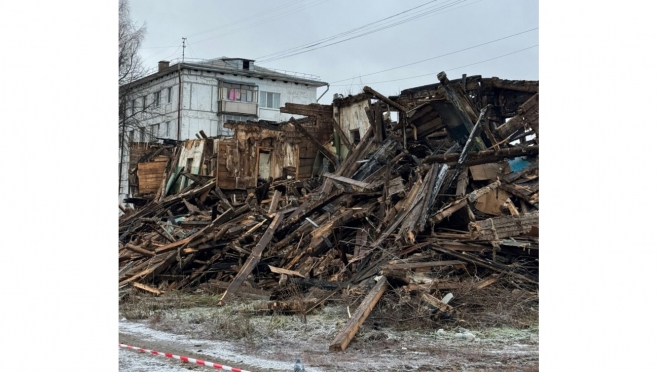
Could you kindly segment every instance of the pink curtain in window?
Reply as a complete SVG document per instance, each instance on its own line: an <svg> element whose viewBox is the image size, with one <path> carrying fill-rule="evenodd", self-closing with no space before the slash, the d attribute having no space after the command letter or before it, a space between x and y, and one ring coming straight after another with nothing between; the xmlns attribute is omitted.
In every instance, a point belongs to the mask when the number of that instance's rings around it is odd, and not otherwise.
<svg viewBox="0 0 659 372"><path fill-rule="evenodd" d="M230 100L234 100L236 99L235 95L235 91L234 89L230 89L229 94L229 98Z"/></svg>

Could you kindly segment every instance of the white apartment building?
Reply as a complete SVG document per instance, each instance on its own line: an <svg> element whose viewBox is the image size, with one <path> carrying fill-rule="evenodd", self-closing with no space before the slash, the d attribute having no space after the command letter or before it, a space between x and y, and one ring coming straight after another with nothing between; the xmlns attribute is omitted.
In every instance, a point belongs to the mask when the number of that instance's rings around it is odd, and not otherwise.
<svg viewBox="0 0 659 372"><path fill-rule="evenodd" d="M279 108L288 103L308 104L317 102L317 88L329 85L313 75L285 72L263 68L255 65L254 60L224 57L200 62L180 62L170 66L168 61L160 61L157 72L120 87L120 99L126 103L122 108L125 118L120 122L119 203L123 205L123 199L128 196L128 169L129 157L128 150L130 142L145 142L167 139L179 140L194 139L202 129L207 136L232 136L231 130L223 126L228 120L243 121L253 120L286 121L293 115L280 113Z"/></svg>

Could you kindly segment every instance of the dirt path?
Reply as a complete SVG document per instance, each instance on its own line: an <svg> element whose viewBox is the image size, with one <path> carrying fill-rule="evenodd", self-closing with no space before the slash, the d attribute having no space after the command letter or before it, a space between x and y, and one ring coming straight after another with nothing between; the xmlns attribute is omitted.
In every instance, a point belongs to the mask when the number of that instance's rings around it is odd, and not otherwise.
<svg viewBox="0 0 659 372"><path fill-rule="evenodd" d="M538 330L492 329L471 332L477 337L473 342L456 338L455 331L431 330L423 333L408 331L397 331L365 325L345 352L334 353L327 351L329 339L342 327L343 321L339 315L340 309L325 309L321 314L308 317L307 323L302 323L298 318L288 316L272 317L267 316L253 317L248 320L252 334L248 337L230 337L213 332L219 319L225 319L228 315L216 309L194 308L162 313L158 322L120 320L119 334L120 342L157 350L206 360L252 371L291 371L295 358L303 359L307 371L404 371L538 371ZM120 354L121 371L136 371L213 370L207 367L190 365L156 356L144 355L125 349ZM241 318L230 318L235 326Z"/></svg>
<svg viewBox="0 0 659 372"><path fill-rule="evenodd" d="M242 355L233 351L231 343L219 341L199 340L180 335L154 330L144 324L122 320L119 324L119 342L130 345L204 360L250 371L288 371L292 370L293 363L286 363L264 359L258 357ZM121 348L119 355L120 371L138 371L161 372L195 370L207 371L214 370L208 367L190 364L160 356L155 356Z"/></svg>

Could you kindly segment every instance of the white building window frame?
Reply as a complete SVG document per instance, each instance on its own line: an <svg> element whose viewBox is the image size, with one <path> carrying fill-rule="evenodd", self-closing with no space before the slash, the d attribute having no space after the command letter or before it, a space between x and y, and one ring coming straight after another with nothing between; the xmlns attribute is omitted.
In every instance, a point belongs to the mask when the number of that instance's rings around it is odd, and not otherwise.
<svg viewBox="0 0 659 372"><path fill-rule="evenodd" d="M260 91L259 103L259 107L267 109L279 110L281 106L281 95L280 93L264 91Z"/></svg>

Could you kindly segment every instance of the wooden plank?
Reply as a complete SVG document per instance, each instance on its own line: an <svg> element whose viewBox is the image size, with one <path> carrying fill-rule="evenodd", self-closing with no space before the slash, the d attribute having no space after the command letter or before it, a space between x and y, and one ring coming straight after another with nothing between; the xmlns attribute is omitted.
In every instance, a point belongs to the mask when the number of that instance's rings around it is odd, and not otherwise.
<svg viewBox="0 0 659 372"><path fill-rule="evenodd" d="M475 290L480 290L494 283L499 279L497 275L493 275L490 277L480 282L475 288Z"/></svg>
<svg viewBox="0 0 659 372"><path fill-rule="evenodd" d="M442 241L437 242L432 245L444 248L457 251L464 251L477 252L481 253L487 250L491 250L492 248L491 246L487 246L474 244L469 244L456 242Z"/></svg>
<svg viewBox="0 0 659 372"><path fill-rule="evenodd" d="M148 257L154 257L155 253L151 251L149 251L143 248L130 243L125 244L125 248L132 251Z"/></svg>
<svg viewBox="0 0 659 372"><path fill-rule="evenodd" d="M505 191L497 189L490 191L476 200L473 206L479 211L486 214L498 216L502 214L501 209L509 199L511 195Z"/></svg>
<svg viewBox="0 0 659 372"><path fill-rule="evenodd" d="M450 305L446 304L440 300L429 294L425 293L421 293L420 298L425 302L443 312L449 312L447 313L453 312L453 308Z"/></svg>
<svg viewBox="0 0 659 372"><path fill-rule="evenodd" d="M436 224L440 222L454 213L458 210L462 208L467 205L467 202L473 202L484 195L493 190L497 188L501 185L500 181L496 181L480 189L476 190L464 197L455 201L439 210L436 214L432 216Z"/></svg>
<svg viewBox="0 0 659 372"><path fill-rule="evenodd" d="M475 165L468 168L471 174L471 178L475 181L482 181L486 180L493 181L502 173L500 169L500 164L496 163L488 163L486 164Z"/></svg>
<svg viewBox="0 0 659 372"><path fill-rule="evenodd" d="M366 85L363 89L364 92L369 93L373 95L382 101L386 103L395 108L403 115L408 111L406 108L399 104L393 101L387 97L367 86Z"/></svg>
<svg viewBox="0 0 659 372"><path fill-rule="evenodd" d="M268 213L275 213L278 208L280 198L281 194L281 191L277 190L275 190L268 211Z"/></svg>
<svg viewBox="0 0 659 372"><path fill-rule="evenodd" d="M448 260L446 261L418 262L419 263L392 264L386 265L381 267L383 272L387 271L402 270L410 270L422 268L442 267L447 266L464 266L465 262L460 261L456 260Z"/></svg>
<svg viewBox="0 0 659 372"><path fill-rule="evenodd" d="M457 196L461 197L465 195L467 187L469 183L468 168L465 167L465 168L461 170L458 176L458 181L456 187L456 196Z"/></svg>
<svg viewBox="0 0 659 372"><path fill-rule="evenodd" d="M331 343L329 347L330 351L344 351L350 342L356 334L363 323L381 297L385 291L388 283L386 278L382 277L377 283L369 292L351 318L348 322L344 330L337 335Z"/></svg>
<svg viewBox="0 0 659 372"><path fill-rule="evenodd" d="M535 171L539 169L539 163L540 162L536 161L534 162L523 169L506 175L507 176L503 177L503 181L507 183L511 183L526 175Z"/></svg>
<svg viewBox="0 0 659 372"><path fill-rule="evenodd" d="M230 300L233 294L242 284L255 267L260 260L262 253L273 238L274 231L277 229L283 218L281 213L277 213L270 224L268 228L252 251L249 257L220 299L217 305L221 306Z"/></svg>
<svg viewBox="0 0 659 372"><path fill-rule="evenodd" d="M273 267L275 266L268 265L271 271L275 273L301 277L301 278L305 278L306 277L297 271L289 270L281 268Z"/></svg>
<svg viewBox="0 0 659 372"><path fill-rule="evenodd" d="M355 186L362 188L369 188L370 184L365 182L354 180L350 178L345 177L330 173L326 173L322 176L333 179L340 182Z"/></svg>
<svg viewBox="0 0 659 372"><path fill-rule="evenodd" d="M468 227L475 235L475 239L490 240L500 240L507 237L522 235L530 232L532 227L539 225L539 211L515 216L505 216L492 218L481 221L471 222Z"/></svg>
<svg viewBox="0 0 659 372"><path fill-rule="evenodd" d="M333 109L332 105L314 104L298 104L286 102L284 106L280 108L280 112L284 113L307 116L324 116L331 117L333 114Z"/></svg>
<svg viewBox="0 0 659 372"><path fill-rule="evenodd" d="M212 223L195 233L189 237L166 245L158 248L154 251L157 253L161 253L169 251L174 250L189 243L196 238L204 235L210 230L226 222L235 216L241 214L236 210L227 210L221 215L216 218Z"/></svg>
<svg viewBox="0 0 659 372"><path fill-rule="evenodd" d="M150 274L157 275L169 266L176 257L176 252L172 252L168 255L165 255L160 262L156 262L153 266L148 268L137 274L119 283L120 287L126 284L129 284ZM150 262L157 258L153 258L146 262Z"/></svg>
<svg viewBox="0 0 659 372"><path fill-rule="evenodd" d="M501 159L522 156L535 155L539 153L539 146L529 146L525 147L515 147L496 150L487 150L476 152L472 152L468 154L464 164L469 166L494 162ZM453 165L457 164L461 154L451 153L452 154L432 155L425 157L422 162L426 164L439 163L445 163L449 165Z"/></svg>
<svg viewBox="0 0 659 372"><path fill-rule="evenodd" d="M132 285L136 288L140 289L153 294L157 296L161 295L163 292L157 289L147 285L139 283L132 283Z"/></svg>
<svg viewBox="0 0 659 372"><path fill-rule="evenodd" d="M334 117L331 121L332 127L333 125L334 130L339 136L341 141L345 144L347 148L351 151L355 148L354 144L350 141L345 133L341 128L338 123L337 123L335 118Z"/></svg>
<svg viewBox="0 0 659 372"><path fill-rule="evenodd" d="M519 107L517 111L518 114L497 128L496 132L501 138L505 138L520 130L524 130L525 126L537 126L539 121L539 93L536 93Z"/></svg>

